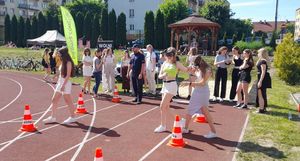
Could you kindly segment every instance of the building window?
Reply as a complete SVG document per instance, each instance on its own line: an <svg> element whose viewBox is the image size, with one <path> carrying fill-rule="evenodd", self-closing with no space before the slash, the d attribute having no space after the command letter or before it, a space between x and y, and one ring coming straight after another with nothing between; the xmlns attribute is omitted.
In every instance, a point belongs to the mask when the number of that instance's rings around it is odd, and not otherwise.
<svg viewBox="0 0 300 161"><path fill-rule="evenodd" d="M129 0L129 2L134 2L134 0Z"/></svg>
<svg viewBox="0 0 300 161"><path fill-rule="evenodd" d="M134 9L130 9L129 12L129 17L132 18L134 17Z"/></svg>
<svg viewBox="0 0 300 161"><path fill-rule="evenodd" d="M10 0L10 3L14 3L14 0Z"/></svg>
<svg viewBox="0 0 300 161"><path fill-rule="evenodd" d="M134 30L134 24L130 24L130 30Z"/></svg>

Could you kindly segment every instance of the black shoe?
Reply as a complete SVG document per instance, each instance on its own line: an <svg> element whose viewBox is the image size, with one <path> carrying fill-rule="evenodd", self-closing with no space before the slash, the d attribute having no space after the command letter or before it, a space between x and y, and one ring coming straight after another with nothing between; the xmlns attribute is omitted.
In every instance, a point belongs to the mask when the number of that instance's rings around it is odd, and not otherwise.
<svg viewBox="0 0 300 161"><path fill-rule="evenodd" d="M238 108L242 106L244 104L240 103L238 104L232 107L237 108Z"/></svg>
<svg viewBox="0 0 300 161"><path fill-rule="evenodd" d="M135 99L131 102L138 102L137 99Z"/></svg>
<svg viewBox="0 0 300 161"><path fill-rule="evenodd" d="M189 95L188 94L187 100L190 100L191 96Z"/></svg>
<svg viewBox="0 0 300 161"><path fill-rule="evenodd" d="M137 101L136 104L138 105L143 103L141 101Z"/></svg>
<svg viewBox="0 0 300 161"><path fill-rule="evenodd" d="M247 105L248 104L244 104L240 106L239 109L249 108L247 106Z"/></svg>

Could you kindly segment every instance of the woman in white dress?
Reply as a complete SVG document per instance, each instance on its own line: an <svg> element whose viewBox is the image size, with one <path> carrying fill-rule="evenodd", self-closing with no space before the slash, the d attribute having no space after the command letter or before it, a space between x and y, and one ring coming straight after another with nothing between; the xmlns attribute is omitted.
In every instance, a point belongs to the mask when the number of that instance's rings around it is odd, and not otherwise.
<svg viewBox="0 0 300 161"><path fill-rule="evenodd" d="M103 75L104 79L103 80L103 86L105 90L104 92L106 93L110 93L113 92L115 84L115 71L114 73L115 65L115 56L114 56L111 48L109 48L103 51L104 56L103 59Z"/></svg>
<svg viewBox="0 0 300 161"><path fill-rule="evenodd" d="M93 63L93 59L91 55L91 52L89 48L85 48L83 54L82 63L83 61L83 69L84 83L82 91L83 92L86 94L90 94L91 80L91 76L93 75L92 71L93 69L92 65ZM85 89L88 88L88 91Z"/></svg>

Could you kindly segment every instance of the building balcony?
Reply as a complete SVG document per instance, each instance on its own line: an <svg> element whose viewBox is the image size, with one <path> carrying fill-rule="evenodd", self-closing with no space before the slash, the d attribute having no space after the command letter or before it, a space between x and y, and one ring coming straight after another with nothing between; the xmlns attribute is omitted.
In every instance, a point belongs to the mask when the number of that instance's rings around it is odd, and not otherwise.
<svg viewBox="0 0 300 161"><path fill-rule="evenodd" d="M5 0L0 0L0 5L5 5Z"/></svg>
<svg viewBox="0 0 300 161"><path fill-rule="evenodd" d="M18 6L18 8L26 9L31 10L40 10L37 6L33 6L25 3L20 3Z"/></svg>

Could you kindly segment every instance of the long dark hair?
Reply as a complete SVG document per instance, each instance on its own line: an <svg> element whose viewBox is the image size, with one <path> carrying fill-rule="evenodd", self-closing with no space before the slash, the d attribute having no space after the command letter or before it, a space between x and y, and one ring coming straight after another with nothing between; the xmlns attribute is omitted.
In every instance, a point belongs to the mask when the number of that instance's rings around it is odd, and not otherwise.
<svg viewBox="0 0 300 161"><path fill-rule="evenodd" d="M90 48L85 48L83 52L83 55L87 56L91 56L91 52ZM88 52L88 54L85 53Z"/></svg>
<svg viewBox="0 0 300 161"><path fill-rule="evenodd" d="M169 47L166 52L165 55L165 56L170 57L172 57L171 62L174 64L176 64L177 60L176 59L176 49L173 47Z"/></svg>
<svg viewBox="0 0 300 161"><path fill-rule="evenodd" d="M239 55L241 55L241 52L238 46L235 46L231 49L237 50Z"/></svg>
<svg viewBox="0 0 300 161"><path fill-rule="evenodd" d="M195 66L199 69L200 69L201 73L202 73L202 77L204 77L206 73L207 69L210 69L210 66L204 61L200 55L198 55L195 60L194 63Z"/></svg>
<svg viewBox="0 0 300 161"><path fill-rule="evenodd" d="M74 75L74 64L68 52L68 48L66 47L62 47L58 52L60 53L61 57L62 64L61 73L62 76L65 77L67 76L67 63L70 62L71 62L72 66L71 75L72 78Z"/></svg>
<svg viewBox="0 0 300 161"><path fill-rule="evenodd" d="M246 54L249 54L249 59L247 61L248 65L252 68L254 66L254 62L252 53L250 49L246 49L242 52L248 53Z"/></svg>

